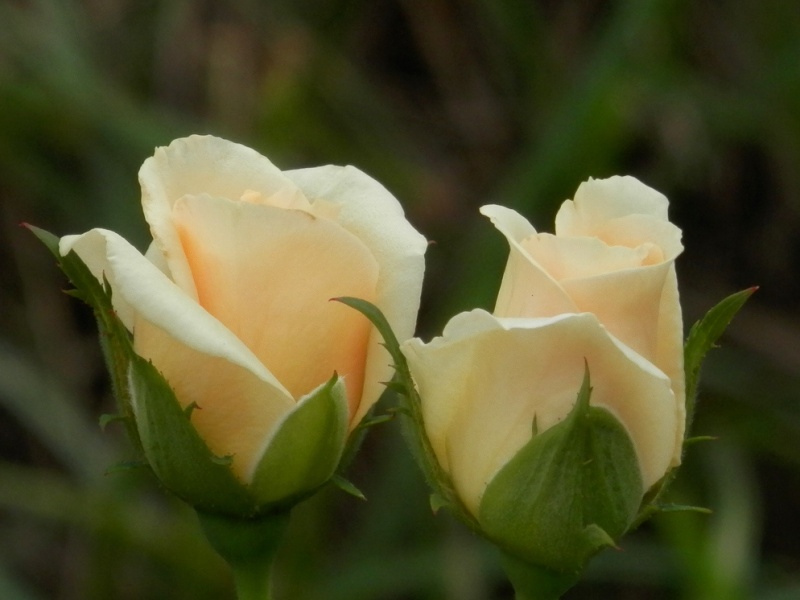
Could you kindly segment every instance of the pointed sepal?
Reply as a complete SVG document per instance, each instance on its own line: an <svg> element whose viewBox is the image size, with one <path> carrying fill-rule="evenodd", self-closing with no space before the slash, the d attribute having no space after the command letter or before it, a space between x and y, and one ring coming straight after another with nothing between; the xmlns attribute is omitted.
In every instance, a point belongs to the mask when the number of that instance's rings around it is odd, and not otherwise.
<svg viewBox="0 0 800 600"><path fill-rule="evenodd" d="M713 348L734 317L758 288L752 287L733 294L724 299L708 311L703 318L694 324L690 330L684 348L684 364L686 380L686 403L687 425L691 424L693 417L698 384L702 363L709 350Z"/></svg>
<svg viewBox="0 0 800 600"><path fill-rule="evenodd" d="M294 410L287 415L270 440L256 469L250 487L259 504L280 503L295 503L326 483L336 472L343 454L348 432L349 415L344 380L337 375L302 399Z"/></svg>
<svg viewBox="0 0 800 600"><path fill-rule="evenodd" d="M154 472L167 489L197 508L208 512L250 515L257 513L257 503L245 487L233 474L229 467L230 460L213 454L191 423L191 412L182 408L168 384L152 364L135 354L131 359L130 384L140 439L145 456Z"/></svg>
<svg viewBox="0 0 800 600"><path fill-rule="evenodd" d="M465 507L455 491L451 478L441 467L426 435L422 416L421 401L415 385L406 359L400 348L400 344L385 316L378 307L362 299L347 297L333 299L359 311L370 320L384 339L384 346L390 354L395 372L395 378L387 384L388 388L398 394L399 402L394 412L401 416L402 432L409 448L424 475L436 498L435 510L445 507L475 532L480 533L480 528L474 517Z"/></svg>
<svg viewBox="0 0 800 600"><path fill-rule="evenodd" d="M66 291L68 294L79 299L91 307L96 318L100 335L101 346L120 413L130 439L137 449L142 449L133 413L130 394L128 388L128 377L130 365L130 358L133 354L132 343L130 334L118 317L113 306L110 288L106 282L101 283L73 250L62 257L59 248L59 238L51 233L31 225L25 226L46 246L56 259L59 266L76 289Z"/></svg>
<svg viewBox="0 0 800 600"><path fill-rule="evenodd" d="M641 474L632 440L623 425L605 408L590 406L591 391L588 368L577 399L569 415L560 423L533 437L490 481L483 495L479 509L479 521L486 535L506 553L525 563L566 575L578 573L598 550L611 545L624 534L637 513L643 490Z"/></svg>

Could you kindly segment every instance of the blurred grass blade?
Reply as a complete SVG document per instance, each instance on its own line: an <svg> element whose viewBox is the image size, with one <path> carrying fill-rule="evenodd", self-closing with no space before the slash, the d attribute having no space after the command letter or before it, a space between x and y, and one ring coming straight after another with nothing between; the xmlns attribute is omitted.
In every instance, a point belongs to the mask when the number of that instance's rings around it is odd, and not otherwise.
<svg viewBox="0 0 800 600"><path fill-rule="evenodd" d="M30 430L41 443L45 445L55 458L73 473L83 479L96 478L102 474L113 452L109 443L104 440L95 422L89 420L81 410L81 403L70 395L54 381L51 375L36 365L33 361L25 359L20 351L0 343L0 405Z"/></svg>

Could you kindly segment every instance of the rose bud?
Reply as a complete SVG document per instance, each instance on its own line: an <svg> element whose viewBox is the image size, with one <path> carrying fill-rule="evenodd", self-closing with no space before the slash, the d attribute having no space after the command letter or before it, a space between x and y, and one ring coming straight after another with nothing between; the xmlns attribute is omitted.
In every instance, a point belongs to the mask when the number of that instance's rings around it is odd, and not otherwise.
<svg viewBox="0 0 800 600"><path fill-rule="evenodd" d="M601 548L613 544L634 524L646 493L680 462L685 424L682 322L673 260L682 251L680 230L667 220L667 199L631 177L582 183L573 201L565 202L556 216L556 234L539 233L518 213L496 205L481 208L508 240L511 250L493 315L480 309L455 316L439 337L426 344L416 338L401 345L420 400L421 427L436 466L430 470L449 506L471 526L502 548L511 580L545 579L554 598L573 584L587 560Z"/></svg>
<svg viewBox="0 0 800 600"><path fill-rule="evenodd" d="M60 240L61 255L75 252L98 280L107 282L116 314L132 336L133 357L129 377L130 416L148 462L166 487L201 510L234 515L257 514L299 500L329 480L337 470L348 437L378 399L392 370L378 334L365 317L329 299L344 295L356 296L377 304L400 335L411 336L415 327L427 241L411 227L394 197L377 182L355 168L329 166L281 172L269 160L249 148L214 137L191 136L159 149L140 168L143 210L154 240L144 256L115 232L99 229Z"/></svg>

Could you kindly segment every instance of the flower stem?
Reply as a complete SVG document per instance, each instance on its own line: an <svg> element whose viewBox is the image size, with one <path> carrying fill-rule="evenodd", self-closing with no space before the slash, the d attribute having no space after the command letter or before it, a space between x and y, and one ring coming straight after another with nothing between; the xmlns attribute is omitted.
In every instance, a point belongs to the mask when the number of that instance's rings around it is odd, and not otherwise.
<svg viewBox="0 0 800 600"><path fill-rule="evenodd" d="M269 514L251 519L240 518L198 511L198 515L203 532L214 549L232 567L238 600L271 600L271 571L275 555L289 518L288 511Z"/></svg>
<svg viewBox="0 0 800 600"><path fill-rule="evenodd" d="M501 559L503 568L515 591L515 600L557 600L579 580L579 574L564 573L540 566L527 563L508 554L503 553Z"/></svg>

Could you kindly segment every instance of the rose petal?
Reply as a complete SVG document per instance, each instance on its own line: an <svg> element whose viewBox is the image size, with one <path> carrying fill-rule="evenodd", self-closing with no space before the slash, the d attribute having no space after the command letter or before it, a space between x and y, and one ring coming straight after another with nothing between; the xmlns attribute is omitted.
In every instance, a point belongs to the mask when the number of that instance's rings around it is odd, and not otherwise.
<svg viewBox="0 0 800 600"><path fill-rule="evenodd" d="M619 271L640 268L650 255L650 249L643 246L635 248L608 245L599 239L582 237L557 237L551 234L541 233L522 240L520 245L523 251L543 270L558 283L568 280L595 277ZM542 315L520 315L514 316L544 316ZM534 287L528 291L536 292Z"/></svg>
<svg viewBox="0 0 800 600"><path fill-rule="evenodd" d="M414 332L424 270L424 256L428 242L408 222L398 201L378 182L354 167L323 166L316 168L288 171L283 174L293 181L315 205L321 200L339 205L338 222L362 241L377 261L379 269L374 303L382 310L398 338L402 341L412 336ZM372 330L365 374L363 398L352 424L357 424L382 394L384 387L381 383L391 378L392 372L387 351L379 344L382 340L377 332Z"/></svg>
<svg viewBox="0 0 800 600"><path fill-rule="evenodd" d="M146 160L139 171L143 209L154 239L165 258L174 281L191 297L196 298L193 281L171 220L173 203L185 195L205 194L237 200L248 192L255 192L265 198L275 195L291 196L297 191L295 186L266 158L250 148L216 137L195 135L173 141L169 146L156 149L154 155Z"/></svg>
<svg viewBox="0 0 800 600"><path fill-rule="evenodd" d="M650 363L608 334L592 314L569 314L547 319L500 319L478 310L456 316L446 327L443 336L425 344L415 339L402 345L421 395L426 430L440 463L451 474L454 484L468 507L475 515L484 489L493 476L531 438L534 416L540 433L563 419L574 404L587 360L593 389L592 405L605 407L618 417L630 434L638 454L645 490L663 476L675 455L680 412L668 378Z"/></svg>
<svg viewBox="0 0 800 600"><path fill-rule="evenodd" d="M524 240L536 235L536 231L521 215L510 209L495 205L487 205L480 208L481 213L488 217L499 231L507 238L510 248L509 258L506 267L493 314L502 317L537 316L551 316L563 313L577 312L577 307L561 287L556 279L531 256L523 246Z"/></svg>
<svg viewBox="0 0 800 600"><path fill-rule="evenodd" d="M199 303L224 324L248 347L296 399L312 391L337 372L344 377L352 415L357 410L363 387L364 367L371 325L363 315L329 299L339 296L355 296L374 302L378 266L369 250L356 236L332 221L314 217L307 212L203 196L185 196L174 205L173 218L196 285Z"/></svg>
<svg viewBox="0 0 800 600"><path fill-rule="evenodd" d="M582 235L596 225L614 219L634 214L649 215L661 221L668 221L668 199L662 194L630 176L615 176L605 179L591 179L580 184L573 200L564 202L556 216L556 234L569 236Z"/></svg>
<svg viewBox="0 0 800 600"><path fill-rule="evenodd" d="M112 286L114 301L130 308L135 334L135 350L153 363L164 375L184 407L194 402L200 407L192 416L193 422L214 453L221 456L233 454L233 470L243 481L248 479L259 458L257 454L281 417L295 406L288 392L237 337L183 292L156 267L125 240L113 232L96 229L85 234L62 239L61 253L74 249L94 274L107 277Z"/></svg>

